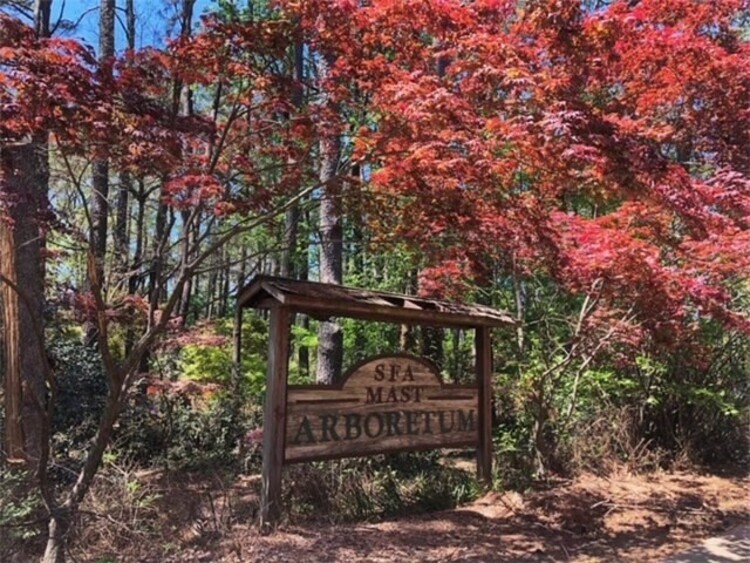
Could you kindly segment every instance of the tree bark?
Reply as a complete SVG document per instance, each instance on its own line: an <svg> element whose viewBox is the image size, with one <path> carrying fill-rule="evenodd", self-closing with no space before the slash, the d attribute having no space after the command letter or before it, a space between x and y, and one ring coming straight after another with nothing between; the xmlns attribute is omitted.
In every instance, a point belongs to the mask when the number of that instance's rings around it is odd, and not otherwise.
<svg viewBox="0 0 750 563"><path fill-rule="evenodd" d="M118 276L118 283L122 283L127 287L128 285L125 279L128 270L129 256L129 195L132 190L132 178L128 172L122 172L120 175L120 183L117 193L115 222L114 235L114 256L115 266Z"/></svg>
<svg viewBox="0 0 750 563"><path fill-rule="evenodd" d="M296 277L296 269L299 224L301 215L299 205L297 202L285 212L283 243L280 274L285 277ZM303 93L304 70L303 45L297 42L294 46L294 65L292 71L293 89L292 103L296 110L301 109L304 97ZM288 165L293 166L298 164L291 160Z"/></svg>
<svg viewBox="0 0 750 563"><path fill-rule="evenodd" d="M324 283L343 284L343 265L342 224L335 191L330 184L337 174L341 146L338 135L332 134L322 138L320 145L321 160L320 169L320 181L323 186L320 208L320 281ZM335 322L321 322L319 330L318 361L316 379L317 383L330 384L339 380L341 376L343 357L343 335L340 325Z"/></svg>
<svg viewBox="0 0 750 563"><path fill-rule="evenodd" d="M93 193L91 205L91 245L96 263L96 273L99 283L103 283L104 263L108 228L109 194L109 162L106 157L97 159L93 163L93 175L92 179ZM99 60L104 69L114 55L114 44L115 0L101 0L100 7L99 36Z"/></svg>
<svg viewBox="0 0 750 563"><path fill-rule="evenodd" d="M6 217L0 216L0 274L25 293L23 300L9 284L0 281L0 295L3 305L5 379L6 437L9 457L13 459L25 459L31 469L35 469L40 458L45 398L44 370L39 352L43 347L37 340L44 335L38 333L34 323L42 320L44 304L44 268L42 252L43 246L41 216L47 205L48 171L46 142L37 142L0 148L0 187L9 201Z"/></svg>
<svg viewBox="0 0 750 563"><path fill-rule="evenodd" d="M309 280L309 258L310 248L309 237L306 232L305 240L307 242L301 250L301 255L299 265L299 280ZM307 378L310 374L310 351L308 347L300 344L298 347L298 355L299 373ZM310 328L310 321L309 316L302 313L299 317L299 322L306 333ZM309 211L304 213L305 219L305 224L309 226Z"/></svg>
<svg viewBox="0 0 750 563"><path fill-rule="evenodd" d="M48 525L48 537L44 555L43 554L42 563L64 563L65 559L65 553L66 537L70 527L70 523L68 511L60 510L51 516Z"/></svg>
<svg viewBox="0 0 750 563"><path fill-rule="evenodd" d="M37 339L44 337L34 328L34 316L41 323L44 304L44 263L42 251L45 245L44 235L40 225L48 206L49 171L47 135L42 134L28 143L0 148L0 191L5 191L9 203L6 217L0 216L0 273L18 288L21 284L25 295L23 300L10 286L0 281L0 298L3 304L6 420L6 448L10 458L25 459L31 469L35 469L40 457L45 394L44 371L38 351L43 349ZM37 37L49 37L51 0L37 0L34 6L34 25Z"/></svg>
<svg viewBox="0 0 750 563"><path fill-rule="evenodd" d="M123 284L131 295L131 283L126 278L129 269L130 223L130 195L133 191L133 180L129 171L121 171L120 180L117 193L115 218L114 239L115 269L118 275L117 283ZM126 36L128 49L132 51L135 47L135 21L134 0L126 0Z"/></svg>

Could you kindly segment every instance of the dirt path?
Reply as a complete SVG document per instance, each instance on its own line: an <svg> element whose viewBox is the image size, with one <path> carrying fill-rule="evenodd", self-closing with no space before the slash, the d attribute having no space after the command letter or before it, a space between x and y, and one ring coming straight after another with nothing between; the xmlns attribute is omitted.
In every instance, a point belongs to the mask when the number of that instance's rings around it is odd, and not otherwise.
<svg viewBox="0 0 750 563"><path fill-rule="evenodd" d="M465 561L487 562L504 561L658 561L750 518L750 480L681 473L643 477L623 476L616 478L586 477L542 491L522 495L515 493L491 494L464 508L377 523L363 523L319 527L309 523L289 526L269 536L260 536L250 528L234 533L220 544L223 561L256 561L279 562L334 561L340 562Z"/></svg>

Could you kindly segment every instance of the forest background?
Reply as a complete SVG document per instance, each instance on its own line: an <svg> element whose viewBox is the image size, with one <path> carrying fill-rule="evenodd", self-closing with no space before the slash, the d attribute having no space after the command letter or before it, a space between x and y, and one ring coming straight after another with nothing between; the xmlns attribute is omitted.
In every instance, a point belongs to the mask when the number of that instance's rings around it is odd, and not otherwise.
<svg viewBox="0 0 750 563"><path fill-rule="evenodd" d="M536 479L625 465L638 470L685 464L746 467L748 459L748 322L750 74L746 1L734 0L553 1L264 1L69 2L2 0L0 4L0 291L3 305L3 428L5 455L0 522L7 537L40 537L39 522L47 526L45 560L61 561L101 475L125 475L135 503L154 503L132 478L131 468L252 472L257 468L268 320L260 313L244 324L242 354L235 359L231 347L235 294L258 273L488 304L509 311L518 323L494 335L496 487L524 487ZM401 350L432 358L449 381L466 382L473 375L473 337L465 331L344 321L323 322L297 315L293 329L292 382L335 382L345 367L370 354ZM455 503L475 496L478 487L466 475L446 470L438 453L321 465L326 487L288 499L298 510L365 515L391 513L410 503Z"/></svg>

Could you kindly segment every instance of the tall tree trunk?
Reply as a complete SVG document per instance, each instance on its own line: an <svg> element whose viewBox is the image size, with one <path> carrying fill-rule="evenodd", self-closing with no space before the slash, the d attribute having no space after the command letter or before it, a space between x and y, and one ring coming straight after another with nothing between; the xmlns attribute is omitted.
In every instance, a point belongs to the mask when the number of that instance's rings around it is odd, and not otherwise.
<svg viewBox="0 0 750 563"><path fill-rule="evenodd" d="M116 210L114 233L114 255L115 269L118 275L117 284L121 283L127 288L129 285L124 277L127 276L129 260L129 196L132 189L132 179L130 175L127 171L123 171L120 175L120 184L117 191Z"/></svg>
<svg viewBox="0 0 750 563"><path fill-rule="evenodd" d="M131 285L125 278L129 269L130 221L130 195L133 191L133 179L128 171L121 171L120 180L117 193L115 218L114 237L115 270L118 275L117 284L124 284L129 294ZM134 0L126 0L126 30L127 48L131 51L135 49L135 21Z"/></svg>
<svg viewBox="0 0 750 563"><path fill-rule="evenodd" d="M93 161L93 175L92 179L93 193L91 204L91 215L92 219L91 234L91 243L96 264L96 275L98 279L98 283L103 285L104 259L105 259L108 227L109 195L109 162L107 158L101 158ZM101 0L100 7L99 34L99 57L100 63L105 70L114 55L115 0Z"/></svg>
<svg viewBox="0 0 750 563"><path fill-rule="evenodd" d="M222 283L220 307L220 315L222 318L226 317L228 312L230 288L231 270L231 254L226 246L222 252L224 263L222 267Z"/></svg>
<svg viewBox="0 0 750 563"><path fill-rule="evenodd" d="M336 175L340 156L340 138L333 134L322 138L320 145L321 160L320 169L320 181L323 186L320 208L320 281L324 283L343 284L343 266L342 225L340 212L335 192L331 184ZM340 380L343 358L343 335L340 325L335 322L321 322L319 332L318 361L316 379L318 383L329 384Z"/></svg>
<svg viewBox="0 0 750 563"><path fill-rule="evenodd" d="M297 257L298 233L301 214L299 204L295 203L285 213L282 256L280 274L285 277L296 277L295 266ZM303 47L302 43L295 43L294 48L294 66L292 71L293 87L292 103L297 110L301 109L304 98L303 86L304 76L304 68ZM293 166L298 164L291 160L288 165Z"/></svg>
<svg viewBox="0 0 750 563"><path fill-rule="evenodd" d="M6 418L6 449L10 458L25 459L32 470L37 466L42 448L44 416L45 388L43 361L39 355L40 345L38 339L43 337L40 326L35 327L35 320L41 324L44 305L44 283L45 271L43 253L45 242L41 225L42 215L47 212L49 180L48 135L42 134L28 143L0 148L0 190L5 192L9 202L6 218L0 214L0 274L23 292L23 298L9 285L0 280L0 299L3 305L4 382ZM52 0L36 0L34 7L34 21L37 37L50 36L50 17Z"/></svg>
<svg viewBox="0 0 750 563"><path fill-rule="evenodd" d="M131 265L131 275L129 279L129 294L135 294L141 281L141 271L145 241L145 212L147 196L144 182L141 177L138 182L136 218L135 235L136 236L134 253Z"/></svg>
<svg viewBox="0 0 750 563"><path fill-rule="evenodd" d="M207 293L206 297L207 301L206 310L206 315L209 321L215 316L216 308L217 270L217 266L216 255L214 254L210 260L210 270L208 274ZM209 238L208 244L212 244L213 240Z"/></svg>
<svg viewBox="0 0 750 563"><path fill-rule="evenodd" d="M50 26L51 10L52 0L35 0L34 7L34 20L36 35L39 37L50 37Z"/></svg>
<svg viewBox="0 0 750 563"><path fill-rule="evenodd" d="M355 221L352 227L352 234L353 244L350 253L350 262L348 267L355 279L366 283L369 279L367 268L367 247L365 241L365 232L363 226L364 221ZM359 361L365 358L368 352L367 343L367 337L365 327L362 323L356 323L354 330L354 336L353 340L354 352L353 361Z"/></svg>
<svg viewBox="0 0 750 563"><path fill-rule="evenodd" d="M134 50L136 43L136 14L134 4L134 0L126 0L126 4L125 8L126 14L126 37L128 49Z"/></svg>
<svg viewBox="0 0 750 563"><path fill-rule="evenodd" d="M190 116L193 111L191 88L185 86L181 81L177 80L174 85L174 105L173 110L175 115ZM196 226L188 224L190 215L190 211L181 211L183 235L182 260L184 264L190 260L189 251L198 235L196 231L198 227L196 218ZM195 0L182 0L180 24L180 36L184 38L190 37L192 28L192 19ZM193 292L193 285L192 280L188 280L184 287L177 310L177 314L180 319L181 326L185 328L190 310L190 303Z"/></svg>
<svg viewBox="0 0 750 563"><path fill-rule="evenodd" d="M183 263L187 263L190 259L189 249L193 247L194 231L187 223L190 215L190 211L181 211L181 216L183 224L183 241L181 250ZM183 328L187 325L187 321L193 289L192 281L188 280L184 285L178 308L178 316L180 319L180 323Z"/></svg>

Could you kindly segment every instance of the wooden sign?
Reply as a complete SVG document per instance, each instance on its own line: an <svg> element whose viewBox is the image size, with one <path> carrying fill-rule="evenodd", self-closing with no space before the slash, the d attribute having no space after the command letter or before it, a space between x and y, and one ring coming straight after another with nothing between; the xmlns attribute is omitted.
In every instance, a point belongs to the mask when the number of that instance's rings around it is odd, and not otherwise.
<svg viewBox="0 0 750 563"><path fill-rule="evenodd" d="M370 357L347 372L339 386L289 386L287 391L284 462L292 462L355 456L394 451L478 445L478 389L476 385L444 385L435 366L427 360L405 355Z"/></svg>

